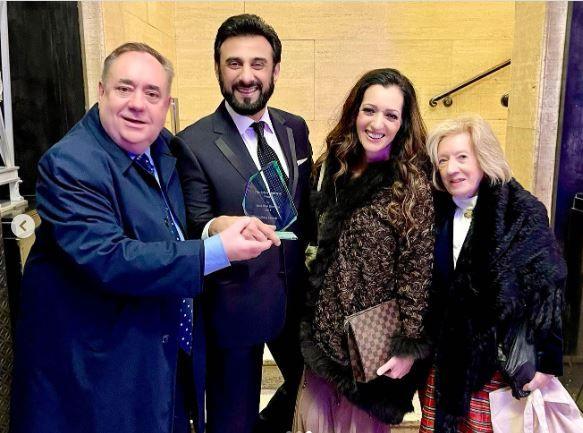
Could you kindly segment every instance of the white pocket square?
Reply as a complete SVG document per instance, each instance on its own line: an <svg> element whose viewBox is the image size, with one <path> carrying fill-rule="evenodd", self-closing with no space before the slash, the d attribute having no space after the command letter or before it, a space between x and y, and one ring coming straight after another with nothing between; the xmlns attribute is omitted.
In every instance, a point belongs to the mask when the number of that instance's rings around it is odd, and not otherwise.
<svg viewBox="0 0 583 433"><path fill-rule="evenodd" d="M304 158L297 161L298 166L302 164L308 160L308 158Z"/></svg>

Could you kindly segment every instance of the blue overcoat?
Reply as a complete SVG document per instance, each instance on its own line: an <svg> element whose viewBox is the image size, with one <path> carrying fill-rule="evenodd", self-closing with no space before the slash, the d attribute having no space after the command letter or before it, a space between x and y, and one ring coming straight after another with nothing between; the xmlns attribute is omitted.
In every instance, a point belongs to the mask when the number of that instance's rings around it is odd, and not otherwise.
<svg viewBox="0 0 583 433"><path fill-rule="evenodd" d="M107 136L99 120L98 107L94 106L76 126L40 160L37 190L37 209L42 220L24 271L20 308L15 337L15 366L13 378L11 433L167 433L172 431L178 348L177 341L179 303L182 297L195 297L193 366L199 415L203 414L204 344L197 299L202 289L204 249L200 241L175 242L166 224L161 192L156 182ZM185 234L185 208L174 159L167 146L171 134L164 130L151 147L151 153L174 214ZM200 417L197 424L200 432L204 420Z"/></svg>

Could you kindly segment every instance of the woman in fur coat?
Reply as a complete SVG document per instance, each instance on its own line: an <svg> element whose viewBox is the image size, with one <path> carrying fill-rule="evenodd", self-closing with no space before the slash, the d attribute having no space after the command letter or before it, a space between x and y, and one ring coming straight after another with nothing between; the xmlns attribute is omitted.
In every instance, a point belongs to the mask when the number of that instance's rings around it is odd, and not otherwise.
<svg viewBox="0 0 583 433"><path fill-rule="evenodd" d="M422 400L421 433L478 433L492 432L488 393L503 386L510 385L516 398L544 385L553 375L562 375L562 349L561 316L566 269L549 226L545 207L513 178L499 143L488 124L478 116L466 116L440 123L428 137L427 150L434 167L433 183L442 193L436 199L437 227L434 277L426 326L435 345L433 365ZM535 346L532 359L515 372L505 371L503 360L520 330L525 340Z"/></svg>
<svg viewBox="0 0 583 433"><path fill-rule="evenodd" d="M301 330L302 350L306 365L303 383L299 391L293 431L320 433L388 433L389 425L401 422L404 414L413 409L411 402L416 386L415 375L409 372L415 360L428 354L428 345L424 337L422 318L426 309L433 255L433 203L429 179L429 163L424 148L425 130L419 111L414 89L410 81L395 69L378 69L366 73L354 86L344 104L340 120L327 137L325 152L314 165L321 189L315 194L314 206L319 219L317 255L312 263L306 311ZM350 365L345 326L345 317L394 298L398 304L402 330L393 340L384 365L378 365L378 377L367 383L356 383Z"/></svg>

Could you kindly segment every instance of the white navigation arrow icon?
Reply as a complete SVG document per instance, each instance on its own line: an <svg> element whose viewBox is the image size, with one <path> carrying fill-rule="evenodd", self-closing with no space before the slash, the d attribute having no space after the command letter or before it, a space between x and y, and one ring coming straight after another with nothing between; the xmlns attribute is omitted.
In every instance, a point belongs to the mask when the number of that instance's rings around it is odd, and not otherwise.
<svg viewBox="0 0 583 433"><path fill-rule="evenodd" d="M34 233L35 228L35 224L33 218L26 214L21 214L14 217L11 223L11 229L14 234L19 238L26 238L30 236Z"/></svg>

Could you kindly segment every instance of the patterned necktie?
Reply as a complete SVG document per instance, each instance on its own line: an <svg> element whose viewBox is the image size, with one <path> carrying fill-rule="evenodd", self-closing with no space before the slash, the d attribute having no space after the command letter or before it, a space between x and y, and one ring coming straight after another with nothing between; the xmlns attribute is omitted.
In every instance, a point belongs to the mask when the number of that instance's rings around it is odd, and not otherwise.
<svg viewBox="0 0 583 433"><path fill-rule="evenodd" d="M264 168L275 160L280 169L280 172L283 178L283 183L276 170L267 170L263 172L268 187L271 194L271 198L275 206L270 208L270 212L277 222L281 218L282 214L287 205L287 198L288 194L286 190L286 186L288 182L288 178L284 171L280 162L274 150L267 144L264 134L264 130L265 122L261 121L251 125L255 132L257 137L257 152L261 167ZM275 224L277 227L279 224Z"/></svg>
<svg viewBox="0 0 583 433"><path fill-rule="evenodd" d="M138 155L135 159L135 161L150 174L155 177L155 171L153 166L147 154L143 153L144 154Z"/></svg>
<svg viewBox="0 0 583 433"><path fill-rule="evenodd" d="M180 304L178 342L180 347L187 353L191 353L192 343L192 333L193 315L192 298L183 298ZM179 241L181 240L176 226L170 210L165 199L164 200L165 218L164 222L167 227L173 236L175 240ZM136 157L135 161L151 175L155 177L155 170L148 156L144 153Z"/></svg>
<svg viewBox="0 0 583 433"><path fill-rule="evenodd" d="M281 172L284 178L286 185L288 182L288 178L284 171L282 166L275 152L268 144L265 138L264 134L264 130L265 122L261 121L260 122L256 122L251 125L256 134L257 138L257 152L260 164L262 168L264 167L272 161L276 161L281 169ZM269 186L271 187L271 179L268 179Z"/></svg>

